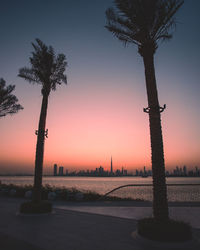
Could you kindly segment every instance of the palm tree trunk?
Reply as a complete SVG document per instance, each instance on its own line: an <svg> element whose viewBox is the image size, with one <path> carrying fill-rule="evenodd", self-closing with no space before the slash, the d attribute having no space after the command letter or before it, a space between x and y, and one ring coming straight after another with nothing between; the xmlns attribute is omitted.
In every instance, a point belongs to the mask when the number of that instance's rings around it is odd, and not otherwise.
<svg viewBox="0 0 200 250"><path fill-rule="evenodd" d="M163 143L161 123L160 106L159 106L157 90L156 83L154 63L154 55L150 53L143 56L145 71L146 84L148 101L149 108L146 110L149 114L150 133L151 143L151 156L152 164L153 186L153 215L156 220L163 221L169 219L168 209L167 194L166 182L165 175L165 167L164 158Z"/></svg>
<svg viewBox="0 0 200 250"><path fill-rule="evenodd" d="M42 179L43 165L44 146L45 134L45 129L47 112L48 102L48 95L44 94L43 95L41 110L39 123L37 135L36 156L35 161L35 171L34 180L33 197L33 201L36 202L40 202L41 200Z"/></svg>

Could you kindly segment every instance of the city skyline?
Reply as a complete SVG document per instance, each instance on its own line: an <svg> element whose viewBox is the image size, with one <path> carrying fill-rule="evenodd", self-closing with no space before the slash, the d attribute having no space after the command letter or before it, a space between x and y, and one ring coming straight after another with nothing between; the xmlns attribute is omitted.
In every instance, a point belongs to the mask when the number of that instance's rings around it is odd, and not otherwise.
<svg viewBox="0 0 200 250"><path fill-rule="evenodd" d="M99 167L94 170L88 170L90 169L84 170L79 170L79 172L73 171L70 172L69 169L65 169L63 166L59 166L59 168L57 164L54 164L53 169L53 175L56 176L71 176L75 175L90 176L107 176L111 177L118 176L127 176L128 174L127 170L122 166L121 169L122 170L118 169L114 170L113 168L112 157L111 155L110 168L110 170L104 170L104 167L102 166Z"/></svg>
<svg viewBox="0 0 200 250"><path fill-rule="evenodd" d="M122 165L121 170L119 169L114 170L112 164L112 158L111 156L111 160L110 171L109 169L105 170L103 166L101 166L98 168L90 170L89 169L85 170L69 171L69 169L66 169L62 166L57 167L57 164L54 164L53 169L53 176L91 176L96 177L100 176L101 177L109 177L130 176L140 176L145 177L152 176L152 171L151 167L147 168L146 166L142 166L144 167L140 169L136 169L133 173L132 171L128 172ZM193 167L195 168L190 168L188 169L186 165L185 165L181 167L177 166L173 169L165 171L166 175L166 177L177 177L175 176L182 177L194 177L192 176L200 177L200 170L198 166Z"/></svg>
<svg viewBox="0 0 200 250"><path fill-rule="evenodd" d="M4 1L2 3L3 12L0 18L1 23L5 23L1 31L2 40L1 45L0 77L4 78L8 84L16 84L15 93L24 110L15 115L1 118L0 123L1 130L0 173L33 173L34 169L36 137L35 132L37 128L41 102L40 86L30 85L17 77L19 68L26 66L32 50L31 43L38 37L48 45L52 45L57 53L65 53L69 65L66 72L68 79L68 85L59 87L57 91L50 95L49 106L47 117L48 138L45 142L44 167L44 174L50 173L54 162L70 169L92 169L100 166L109 167L111 154L116 168L123 166L129 171L133 171L144 166L151 166L151 159L148 117L143 111L147 104L145 89L144 68L136 48L132 46L125 48L105 29L105 10L112 5L112 0L94 0L80 1L67 1L60 0L59 4L50 0L48 5L43 1L28 2L22 0L11 3ZM167 108L162 114L162 122L166 170L178 165L180 166L187 165L189 169L200 165L199 149L200 145L200 135L199 131L200 117L198 108L200 104L199 95L200 90L199 79L199 50L200 36L198 31L199 15L198 10L200 6L199 0L185 2L177 16L178 22L176 31L173 38L169 43L161 44L155 56L156 73L160 104L161 106L166 103ZM37 19L34 18L37 11Z"/></svg>
<svg viewBox="0 0 200 250"><path fill-rule="evenodd" d="M98 167L100 168L83 170L71 171L70 173L69 169L66 169L62 166L57 167L57 164L54 164L53 169L53 176L83 176L102 177L109 177L130 176L138 176L145 177L152 176L152 171L151 167L147 168L146 166L143 166L143 169L136 169L133 173L132 171L128 172L122 165L121 169L118 169L114 170L112 164L112 156L111 159L110 171L109 169L105 170L103 166ZM188 169L186 165L185 165L181 167L177 166L173 169L165 171L166 177L200 177L200 170L198 166L193 167L195 168L190 168Z"/></svg>
<svg viewBox="0 0 200 250"><path fill-rule="evenodd" d="M56 164L57 168L57 172L59 173L59 168L62 168L63 174L64 175L66 174L66 170L69 173L77 173L81 172L94 171L100 168L103 168L106 172L110 173L110 166L106 167L102 166L103 165L98 166L94 166L91 168L79 168L81 169L75 168L69 168L65 166L59 165L55 163L52 168L52 166L50 166L46 167L46 170L44 174L48 176L55 175L54 172L54 167ZM191 173L199 172L198 177L200 174L200 167L196 165L191 167L189 167L185 165L180 165L182 166L174 166L171 168L166 168L166 176L176 176L178 172L178 176L182 176L184 175L179 173L183 173L186 171L188 174L190 171L191 175L189 176L195 176ZM144 175L145 171L150 173L150 171L152 175L152 170L150 165L148 166L141 166L136 168L130 169L127 170L125 166L118 166L113 172L119 171L121 169L128 171L128 175L139 176ZM18 176L34 175L34 172L28 172L24 171L26 172L15 172L9 173L11 172L0 173L0 175L20 175ZM57 174L58 177L60 175L58 174Z"/></svg>
<svg viewBox="0 0 200 250"><path fill-rule="evenodd" d="M69 171L70 172L79 172L91 170L92 171L100 167L104 167L102 168L107 172L111 173L111 167L112 165L113 173L117 170L123 169L127 170L129 174L135 174L138 170L138 172L142 172L145 167L148 171L152 170L151 168L151 164L147 165L142 165L130 168L127 169L126 164L121 165L115 162L115 164L113 167L113 158L111 155L110 161L106 162L104 166L104 164L94 165L90 167L87 166L83 167L73 167L60 163L59 164L54 162L55 163L51 166L44 166L44 175L52 175L52 166L57 166L57 172L61 166L63 169L63 175L65 170ZM165 167L166 172L170 173L172 174L174 170L178 168L183 169L185 166L187 169L187 171L192 171L196 169L199 169L199 165L192 165L188 166L187 164L183 164L179 165L173 165L170 167ZM34 168L23 171L22 172L20 168L18 171L9 171L1 171L1 167L0 170L0 175L4 175L8 174L9 175L13 173L15 175L33 175L34 173ZM98 162L102 162L104 161L100 161Z"/></svg>

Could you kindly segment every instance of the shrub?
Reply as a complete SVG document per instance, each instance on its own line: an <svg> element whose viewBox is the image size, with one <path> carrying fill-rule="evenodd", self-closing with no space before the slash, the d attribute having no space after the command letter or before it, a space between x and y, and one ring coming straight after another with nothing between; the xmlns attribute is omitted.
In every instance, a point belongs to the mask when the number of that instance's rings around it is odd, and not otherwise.
<svg viewBox="0 0 200 250"><path fill-rule="evenodd" d="M180 221L176 221L171 219L161 222L158 221L153 218L145 218L140 220L139 219L137 227L138 233L138 234L148 239L160 241L171 242L177 242L191 240L192 238L192 234L190 225L184 222Z"/></svg>
<svg viewBox="0 0 200 250"><path fill-rule="evenodd" d="M55 200L56 198L56 193L54 192L49 192L48 195L48 200Z"/></svg>
<svg viewBox="0 0 200 250"><path fill-rule="evenodd" d="M105 196L101 194L97 193L93 191L81 190L79 190L75 188L57 187L48 185L43 185L45 186L42 186L41 196L42 200L48 200L49 198L49 193L54 192L56 195L56 200L75 201L79 202L80 201L99 201L97 200L106 201L130 201L134 199L130 198L122 198L115 196ZM20 185L6 184L0 184L0 195L7 196L9 196L11 190L14 189L16 190L14 197L18 197L30 199L32 196L33 185L23 185L25 186ZM79 192L83 194L81 199L79 199L80 197L77 199L77 194L79 194ZM137 199L134 200L137 201L141 201L143 200Z"/></svg>
<svg viewBox="0 0 200 250"><path fill-rule="evenodd" d="M37 214L50 213L52 210L52 204L50 202L46 201L42 201L38 203L36 203L32 201L27 201L29 202L25 202L21 204L20 209L20 213L29 214Z"/></svg>
<svg viewBox="0 0 200 250"><path fill-rule="evenodd" d="M27 199L31 199L32 197L32 190L29 190L25 192L24 197Z"/></svg>

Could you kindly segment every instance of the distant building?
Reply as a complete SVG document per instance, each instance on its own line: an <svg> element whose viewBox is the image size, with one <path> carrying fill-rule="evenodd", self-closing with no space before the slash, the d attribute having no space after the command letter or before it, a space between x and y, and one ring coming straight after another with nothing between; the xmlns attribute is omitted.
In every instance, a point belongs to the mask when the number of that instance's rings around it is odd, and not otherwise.
<svg viewBox="0 0 200 250"><path fill-rule="evenodd" d="M184 164L183 168L183 172L186 177L187 174L187 168Z"/></svg>
<svg viewBox="0 0 200 250"><path fill-rule="evenodd" d="M101 165L99 168L99 174L100 174L104 173L104 169Z"/></svg>
<svg viewBox="0 0 200 250"><path fill-rule="evenodd" d="M63 176L63 173L64 169L61 165L59 168L59 176Z"/></svg>
<svg viewBox="0 0 200 250"><path fill-rule="evenodd" d="M145 165L144 168L143 175L145 175L146 177L147 174Z"/></svg>
<svg viewBox="0 0 200 250"><path fill-rule="evenodd" d="M112 159L112 155L111 158L111 168L110 173L113 174L113 170Z"/></svg>
<svg viewBox="0 0 200 250"><path fill-rule="evenodd" d="M57 164L54 164L54 173L53 171L55 177L56 175L57 177Z"/></svg>
<svg viewBox="0 0 200 250"><path fill-rule="evenodd" d="M123 170L123 175L126 176L128 175L128 171L127 170Z"/></svg>

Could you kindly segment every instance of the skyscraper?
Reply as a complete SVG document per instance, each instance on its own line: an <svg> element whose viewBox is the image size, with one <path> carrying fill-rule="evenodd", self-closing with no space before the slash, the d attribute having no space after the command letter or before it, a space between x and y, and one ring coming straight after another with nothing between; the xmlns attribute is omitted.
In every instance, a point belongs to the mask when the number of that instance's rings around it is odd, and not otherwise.
<svg viewBox="0 0 200 250"><path fill-rule="evenodd" d="M187 174L187 168L184 164L183 169L183 170L185 177Z"/></svg>
<svg viewBox="0 0 200 250"><path fill-rule="evenodd" d="M63 176L63 170L64 170L63 166L60 166L59 169L59 176Z"/></svg>
<svg viewBox="0 0 200 250"><path fill-rule="evenodd" d="M57 164L54 164L54 176L57 176Z"/></svg>
<svg viewBox="0 0 200 250"><path fill-rule="evenodd" d="M112 161L112 155L111 158L111 169L110 173L113 174L113 170Z"/></svg>

